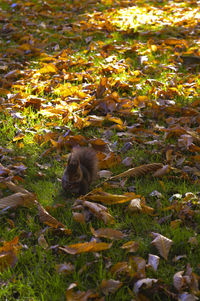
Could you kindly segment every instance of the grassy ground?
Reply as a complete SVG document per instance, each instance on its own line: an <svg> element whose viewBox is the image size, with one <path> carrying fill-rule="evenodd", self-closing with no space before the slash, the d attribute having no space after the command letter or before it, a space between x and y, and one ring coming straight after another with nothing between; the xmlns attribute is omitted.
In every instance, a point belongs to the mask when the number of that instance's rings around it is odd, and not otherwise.
<svg viewBox="0 0 200 301"><path fill-rule="evenodd" d="M72 231L71 235L62 234L41 222L37 208L3 208L0 213L0 233L2 245L18 236L21 249L14 262L5 267L0 260L1 274L0 300L105 300L185 300L182 292L188 292L191 301L200 294L198 287L200 254L199 169L200 132L199 123L200 90L199 63L199 10L197 1L62 1L2 1L0 5L0 73L0 163L0 198L13 194L4 184L9 180L36 194L37 201L54 217ZM131 213L127 210L127 203L107 206L110 214L114 217L116 223L107 225L92 214L84 225L73 219L72 208L75 197L63 193L60 180L71 148L74 144L91 145L100 153L106 153L98 139L107 143L107 154L112 152L120 159L107 161L100 159L100 168L110 170L114 175L133 167L151 163L162 163L170 172L164 172L163 177L154 177L149 173L140 177L127 179L123 187L121 180L102 188L106 191L117 195L132 190L145 199L147 205L154 209L153 215L143 211ZM89 241L94 238L90 229L91 225L94 229L110 227L121 231L127 236L119 240L114 240L111 248L104 251L72 255L62 252L59 247ZM151 243L153 239L152 232L161 234L174 242L165 260L159 250ZM136 295L134 287L138 280L147 278L159 279L157 283L146 289L142 287ZM121 281L121 286L116 292L110 283L106 293L101 281L110 279ZM159 255L160 262L156 271L147 264L149 254ZM136 241L139 245L138 251L130 252L120 247L128 241ZM119 262L126 262L129 266L124 272L112 273L112 267ZM58 265L65 263L70 266L65 273L59 273ZM184 270L183 276L178 278L179 286L173 280L174 274ZM141 268L138 261L144 259L147 267ZM67 288L73 283L77 284L73 291ZM1 251L1 256L7 251L4 247ZM123 163L129 157L130 164ZM100 241L111 241L100 237Z"/></svg>

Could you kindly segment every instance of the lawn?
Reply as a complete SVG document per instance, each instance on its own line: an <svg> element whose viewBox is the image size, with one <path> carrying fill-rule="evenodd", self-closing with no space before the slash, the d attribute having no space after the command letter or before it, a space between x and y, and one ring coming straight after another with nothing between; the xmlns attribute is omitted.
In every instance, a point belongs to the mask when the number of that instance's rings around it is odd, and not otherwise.
<svg viewBox="0 0 200 301"><path fill-rule="evenodd" d="M199 1L93 0L69 0L23 1L2 0L0 4L0 224L0 300L69 301L99 301L198 300L200 293L199 287L200 271L200 177L200 38L200 14ZM99 163L98 180L91 185L89 193L80 197L63 191L61 181L69 154L74 146L92 147L96 152Z"/></svg>

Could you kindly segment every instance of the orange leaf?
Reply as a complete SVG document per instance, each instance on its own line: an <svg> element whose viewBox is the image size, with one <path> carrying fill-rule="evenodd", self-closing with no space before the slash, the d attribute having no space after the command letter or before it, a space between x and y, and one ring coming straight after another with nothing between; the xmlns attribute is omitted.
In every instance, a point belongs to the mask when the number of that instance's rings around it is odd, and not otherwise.
<svg viewBox="0 0 200 301"><path fill-rule="evenodd" d="M59 247L59 249L69 254L75 255L76 254L84 253L89 252L97 252L109 249L112 245L112 243L110 244L102 242L99 243L95 241L90 242L81 243L70 245L63 247Z"/></svg>
<svg viewBox="0 0 200 301"><path fill-rule="evenodd" d="M124 203L128 202L132 199L136 197L136 194L132 192L124 194L125 195L119 195L108 193L104 191L100 188L96 189L95 189L85 196L86 199L90 199L90 200L102 202L102 203L111 205L116 204Z"/></svg>

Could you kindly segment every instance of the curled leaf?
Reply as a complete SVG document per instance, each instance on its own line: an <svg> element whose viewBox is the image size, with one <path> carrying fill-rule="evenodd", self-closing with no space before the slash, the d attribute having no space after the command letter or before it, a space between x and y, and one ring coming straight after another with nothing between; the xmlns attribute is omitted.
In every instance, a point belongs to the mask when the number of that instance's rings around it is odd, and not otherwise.
<svg viewBox="0 0 200 301"><path fill-rule="evenodd" d="M157 282L159 280L151 278L145 278L147 279L142 279L137 281L134 286L134 291L137 295L144 284L145 288L151 288L153 284Z"/></svg>
<svg viewBox="0 0 200 301"><path fill-rule="evenodd" d="M184 271L180 271L176 273L173 277L173 283L175 288L179 291L181 290L184 284L184 282L185 282L183 277Z"/></svg>
<svg viewBox="0 0 200 301"><path fill-rule="evenodd" d="M83 204L85 207L89 208L92 213L98 218L102 219L106 224L110 223L114 223L114 219L107 211L109 210L104 206L103 206L100 204L95 203L87 201L84 201Z"/></svg>
<svg viewBox="0 0 200 301"><path fill-rule="evenodd" d="M154 271L158 271L157 270L159 263L160 257L155 255L149 254L148 259L148 265L150 265L153 269Z"/></svg>

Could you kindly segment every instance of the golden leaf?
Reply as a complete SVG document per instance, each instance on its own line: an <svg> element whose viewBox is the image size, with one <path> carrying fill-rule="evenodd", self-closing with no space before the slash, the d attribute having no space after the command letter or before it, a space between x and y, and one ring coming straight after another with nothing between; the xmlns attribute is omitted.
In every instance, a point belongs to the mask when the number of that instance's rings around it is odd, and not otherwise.
<svg viewBox="0 0 200 301"><path fill-rule="evenodd" d="M85 196L86 199L89 199L94 201L101 202L105 204L113 205L114 204L120 204L128 202L132 199L138 196L136 194L132 192L128 193L126 193L123 195L119 195L108 193L104 191L100 188L97 189L95 189Z"/></svg>
<svg viewBox="0 0 200 301"><path fill-rule="evenodd" d="M109 249L112 245L112 243L110 244L102 242L99 243L95 241L90 242L80 243L79 243L62 247L59 247L59 249L69 254L75 255L76 254L84 253L89 252L97 252Z"/></svg>

